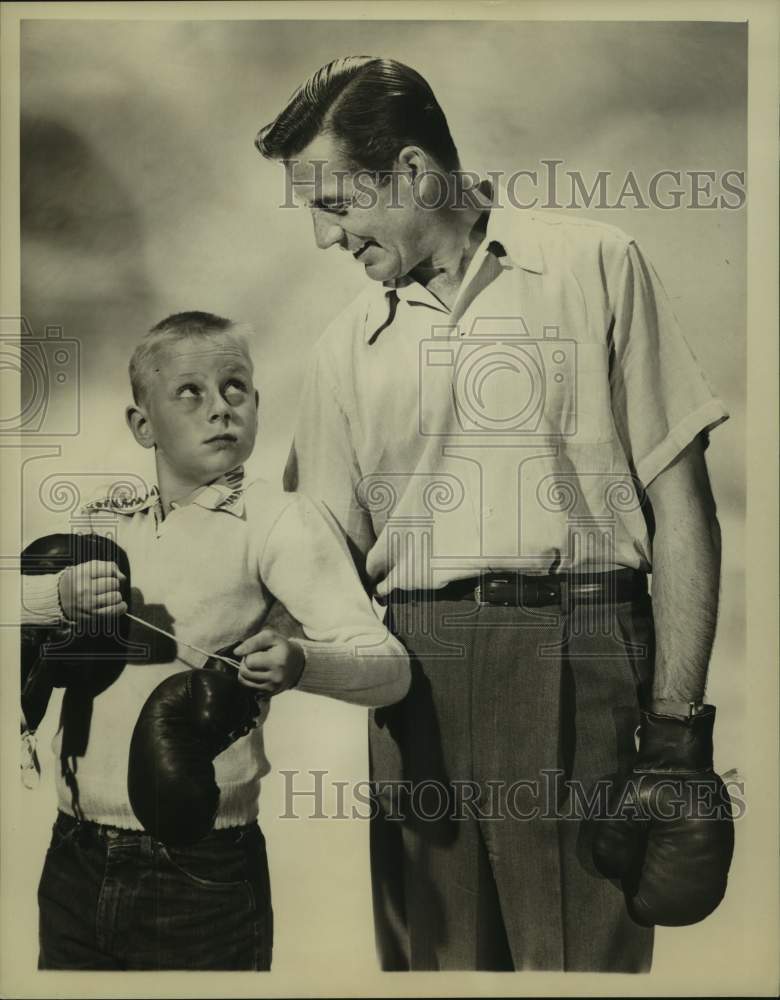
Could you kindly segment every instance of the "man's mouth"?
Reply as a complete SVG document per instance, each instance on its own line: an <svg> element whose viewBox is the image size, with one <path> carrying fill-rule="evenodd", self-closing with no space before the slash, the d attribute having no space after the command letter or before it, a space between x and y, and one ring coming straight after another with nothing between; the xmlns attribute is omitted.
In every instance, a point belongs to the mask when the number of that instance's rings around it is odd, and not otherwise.
<svg viewBox="0 0 780 1000"><path fill-rule="evenodd" d="M365 243L356 251L353 254L354 259L358 260L363 254L367 249L373 246L377 246L379 245L372 240L370 240Z"/></svg>

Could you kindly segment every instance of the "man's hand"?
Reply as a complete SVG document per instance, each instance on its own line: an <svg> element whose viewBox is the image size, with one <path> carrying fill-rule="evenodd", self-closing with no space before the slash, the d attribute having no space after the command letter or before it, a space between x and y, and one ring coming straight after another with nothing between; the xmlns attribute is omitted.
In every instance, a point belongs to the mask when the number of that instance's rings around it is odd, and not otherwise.
<svg viewBox="0 0 780 1000"><path fill-rule="evenodd" d="M62 573L59 583L59 600L65 618L72 622L91 617L103 618L123 614L128 610L120 589L120 584L128 579L114 562L92 560L68 567Z"/></svg>
<svg viewBox="0 0 780 1000"><path fill-rule="evenodd" d="M235 655L242 657L239 673L239 679L241 683L258 691L270 695L275 695L296 685L305 665L305 655L302 647L294 641L288 640L270 628L267 628L246 640L234 649Z"/></svg>

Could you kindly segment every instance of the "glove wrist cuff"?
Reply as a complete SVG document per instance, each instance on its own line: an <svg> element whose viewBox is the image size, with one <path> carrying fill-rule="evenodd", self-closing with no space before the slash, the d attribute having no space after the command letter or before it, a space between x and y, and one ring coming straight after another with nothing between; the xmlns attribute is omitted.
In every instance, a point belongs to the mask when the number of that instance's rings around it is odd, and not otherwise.
<svg viewBox="0 0 780 1000"><path fill-rule="evenodd" d="M702 771L711 770L713 766L713 733L715 714L715 707L707 704L699 714L684 718L653 713L648 711L642 712L639 739L639 749L636 768L640 770L657 770Z"/></svg>

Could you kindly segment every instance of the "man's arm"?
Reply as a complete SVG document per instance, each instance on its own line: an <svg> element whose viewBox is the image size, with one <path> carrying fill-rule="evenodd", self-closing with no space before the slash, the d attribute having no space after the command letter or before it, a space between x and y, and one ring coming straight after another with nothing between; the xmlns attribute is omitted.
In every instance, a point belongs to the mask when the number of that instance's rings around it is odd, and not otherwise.
<svg viewBox="0 0 780 1000"><path fill-rule="evenodd" d="M647 488L656 523L653 547L653 578L652 593L656 640L656 660L652 710L661 710L664 702L684 703L703 700L709 659L716 629L719 592L721 547L720 530L706 466L701 437L697 437Z"/></svg>
<svg viewBox="0 0 780 1000"><path fill-rule="evenodd" d="M356 491L361 479L361 472L354 446L352 429L349 418L341 405L332 359L324 351L317 349L309 369L301 396L293 443L284 474L284 490L302 493L324 504L339 524L358 572L367 590L372 589L365 573L366 556L376 540L368 511L359 504Z"/></svg>

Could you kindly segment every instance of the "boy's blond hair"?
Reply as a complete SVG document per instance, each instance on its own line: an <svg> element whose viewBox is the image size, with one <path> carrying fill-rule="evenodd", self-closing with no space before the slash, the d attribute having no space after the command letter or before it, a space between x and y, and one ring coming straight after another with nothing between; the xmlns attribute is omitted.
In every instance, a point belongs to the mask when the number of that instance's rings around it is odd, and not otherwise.
<svg viewBox="0 0 780 1000"><path fill-rule="evenodd" d="M129 363L129 374L134 402L138 404L143 402L146 385L154 357L162 345L188 338L203 338L226 333L235 341L245 354L252 370L254 366L249 346L249 331L244 325L211 313L199 311L189 311L168 316L149 330L135 348Z"/></svg>

